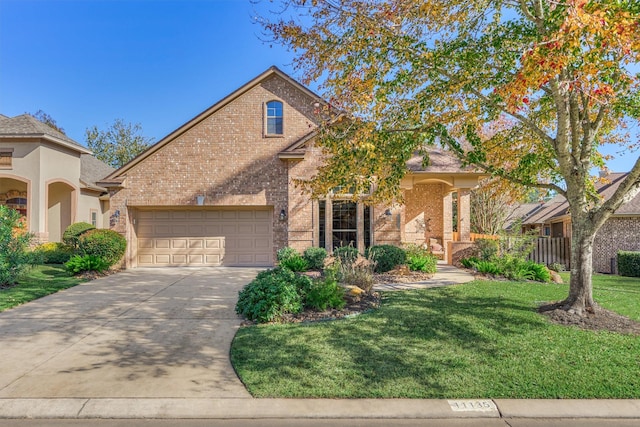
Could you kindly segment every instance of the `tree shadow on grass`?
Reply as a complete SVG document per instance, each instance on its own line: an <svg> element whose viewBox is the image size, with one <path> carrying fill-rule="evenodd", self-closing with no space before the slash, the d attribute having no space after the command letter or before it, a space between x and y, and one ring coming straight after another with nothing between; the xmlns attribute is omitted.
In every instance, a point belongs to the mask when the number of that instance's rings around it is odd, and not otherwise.
<svg viewBox="0 0 640 427"><path fill-rule="evenodd" d="M382 307L376 312L351 319L320 324L275 326L251 328L241 331L232 351L234 365L251 392L258 396L317 397L424 397L426 389L433 396L451 396L458 385L450 380L458 371L462 377L485 360L500 356L502 350L497 337L517 336L527 331L545 327L545 320L536 316L531 306L516 300L486 296L465 296L449 288L436 291L415 291L388 293L384 295Z"/></svg>

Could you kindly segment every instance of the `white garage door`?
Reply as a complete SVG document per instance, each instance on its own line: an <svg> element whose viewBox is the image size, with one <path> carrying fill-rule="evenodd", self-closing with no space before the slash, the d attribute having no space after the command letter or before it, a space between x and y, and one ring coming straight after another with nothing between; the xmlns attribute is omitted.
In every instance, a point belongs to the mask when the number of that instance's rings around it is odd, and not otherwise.
<svg viewBox="0 0 640 427"><path fill-rule="evenodd" d="M273 264L272 255L272 210L266 210L220 209L216 210L140 210L137 216L137 266L268 266Z"/></svg>

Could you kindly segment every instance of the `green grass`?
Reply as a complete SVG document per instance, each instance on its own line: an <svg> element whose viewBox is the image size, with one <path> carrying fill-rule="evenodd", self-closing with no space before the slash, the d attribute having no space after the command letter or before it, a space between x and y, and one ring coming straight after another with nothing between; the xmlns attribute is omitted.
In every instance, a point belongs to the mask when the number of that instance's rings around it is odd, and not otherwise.
<svg viewBox="0 0 640 427"><path fill-rule="evenodd" d="M41 265L33 268L28 271L15 286L5 289L0 289L0 312L36 299L74 286L87 280L76 277L69 276L62 265Z"/></svg>
<svg viewBox="0 0 640 427"><path fill-rule="evenodd" d="M349 319L323 323L256 326L241 328L233 342L231 356L234 367L252 395L259 397L390 398L640 398L640 337L606 332L596 332L552 324L536 312L536 307L543 302L563 299L567 294L567 285L506 282L477 281L464 285L416 291L384 293L380 310ZM595 297L606 307L640 320L640 279L594 275Z"/></svg>

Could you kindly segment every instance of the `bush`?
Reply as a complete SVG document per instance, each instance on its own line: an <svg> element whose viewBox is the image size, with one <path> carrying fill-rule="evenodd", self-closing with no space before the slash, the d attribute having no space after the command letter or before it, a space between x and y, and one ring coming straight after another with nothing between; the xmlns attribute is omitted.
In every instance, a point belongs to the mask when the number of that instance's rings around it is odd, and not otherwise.
<svg viewBox="0 0 640 427"><path fill-rule="evenodd" d="M307 271L308 267L307 261L300 255L296 253L295 255L289 257L284 259L279 262L279 266L286 268L294 272L302 272Z"/></svg>
<svg viewBox="0 0 640 427"><path fill-rule="evenodd" d="M478 251L480 259L486 261L491 260L497 256L499 251L499 242L495 240L491 239L479 239L475 241L475 245Z"/></svg>
<svg viewBox="0 0 640 427"><path fill-rule="evenodd" d="M334 279L327 278L325 279L311 282L309 287L305 289L304 304L307 307L320 311L324 311L331 308L341 309L347 304L344 297L345 291Z"/></svg>
<svg viewBox="0 0 640 427"><path fill-rule="evenodd" d="M41 257L42 263L47 264L63 264L69 260L73 254L73 248L61 242L48 242L38 246L34 249L34 253Z"/></svg>
<svg viewBox="0 0 640 427"><path fill-rule="evenodd" d="M376 265L375 272L382 273L389 271L406 262L406 253L402 248L391 245L378 245L369 247L365 252L365 256L371 260L375 261Z"/></svg>
<svg viewBox="0 0 640 427"><path fill-rule="evenodd" d="M308 247L304 252L304 258L308 264L308 268L314 270L322 270L324 267L324 262L327 256L327 252L324 248L316 247Z"/></svg>
<svg viewBox="0 0 640 427"><path fill-rule="evenodd" d="M483 260L477 262L475 267L479 273L485 274L496 275L500 275L502 272L498 266L494 262Z"/></svg>
<svg viewBox="0 0 640 427"><path fill-rule="evenodd" d="M239 292L239 297L235 309L237 314L241 315L250 320L262 323L280 319L284 315L290 313L299 313L303 308L301 294L311 287L311 280L305 276L299 276L286 268L276 268L259 273L256 278Z"/></svg>
<svg viewBox="0 0 640 427"><path fill-rule="evenodd" d="M336 259L338 273L337 275L340 281L345 284L359 287L367 293L371 292L374 283L373 274L376 264L369 259L364 258L360 256L353 261L349 262L341 262L339 258Z"/></svg>
<svg viewBox="0 0 640 427"><path fill-rule="evenodd" d="M33 238L33 234L26 232L26 225L18 212L4 205L0 205L0 285L14 285L20 276L34 261L32 254L28 253L27 249L30 243Z"/></svg>
<svg viewBox="0 0 640 427"><path fill-rule="evenodd" d="M640 277L640 252L624 251L618 251L617 258L618 274L622 276L636 277Z"/></svg>
<svg viewBox="0 0 640 427"><path fill-rule="evenodd" d="M109 264L102 258L98 256L92 255L83 255L85 256L74 255L64 264L66 270L74 275L86 271L91 271L102 272L109 268Z"/></svg>
<svg viewBox="0 0 640 427"><path fill-rule="evenodd" d="M407 244L404 248L406 254L407 264L408 268L412 271L419 271L432 274L436 272L438 258L426 249L415 244Z"/></svg>
<svg viewBox="0 0 640 427"><path fill-rule="evenodd" d="M475 269L477 264L480 260L476 257L468 257L470 258L465 258L460 260L460 262L465 268L474 269Z"/></svg>
<svg viewBox="0 0 640 427"><path fill-rule="evenodd" d="M285 247L280 249L277 251L277 258L278 262L281 262L294 256L299 256L299 254L296 249L289 247Z"/></svg>
<svg viewBox="0 0 640 427"><path fill-rule="evenodd" d="M78 251L80 255L89 255L98 256L107 262L109 267L117 263L124 255L126 248L126 242L125 238L115 231L106 229L94 229L81 234L78 240Z"/></svg>
<svg viewBox="0 0 640 427"><path fill-rule="evenodd" d="M566 270L566 269L565 265L560 263L554 262L555 263L551 263L548 267L550 270L557 272L561 272Z"/></svg>
<svg viewBox="0 0 640 427"><path fill-rule="evenodd" d="M336 248L333 252L333 256L340 260L340 262L344 264L353 263L358 257L359 253L356 247L350 246L343 246Z"/></svg>
<svg viewBox="0 0 640 427"><path fill-rule="evenodd" d="M79 248L78 247L78 240L81 235L90 230L96 229L93 225L85 222L80 222L69 225L64 232L62 239L65 244L75 249Z"/></svg>

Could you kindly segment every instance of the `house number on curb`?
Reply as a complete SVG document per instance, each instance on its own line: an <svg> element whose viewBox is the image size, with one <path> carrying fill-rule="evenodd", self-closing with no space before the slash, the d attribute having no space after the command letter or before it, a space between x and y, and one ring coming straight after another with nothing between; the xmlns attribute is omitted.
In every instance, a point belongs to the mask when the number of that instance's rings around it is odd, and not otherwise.
<svg viewBox="0 0 640 427"><path fill-rule="evenodd" d="M492 400L447 400L452 410L457 412L460 411L475 411L486 412L497 411L497 407Z"/></svg>

